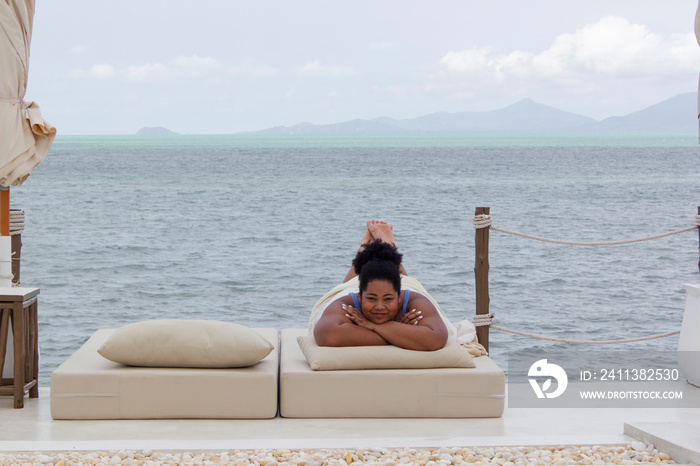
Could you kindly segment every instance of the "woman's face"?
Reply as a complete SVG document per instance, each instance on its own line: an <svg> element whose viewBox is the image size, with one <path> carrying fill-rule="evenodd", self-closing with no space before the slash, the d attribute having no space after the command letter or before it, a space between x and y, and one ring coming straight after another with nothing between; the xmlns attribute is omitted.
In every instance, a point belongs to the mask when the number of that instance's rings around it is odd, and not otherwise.
<svg viewBox="0 0 700 466"><path fill-rule="evenodd" d="M360 296L360 302L363 315L373 323L380 324L393 320L398 312L399 308L399 294L389 281L381 280L372 280L367 285L365 290Z"/></svg>

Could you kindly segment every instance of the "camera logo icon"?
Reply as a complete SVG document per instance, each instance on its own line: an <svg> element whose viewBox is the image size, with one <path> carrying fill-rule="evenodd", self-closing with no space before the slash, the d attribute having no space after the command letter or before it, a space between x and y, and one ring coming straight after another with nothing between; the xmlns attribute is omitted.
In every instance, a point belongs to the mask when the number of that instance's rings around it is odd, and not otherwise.
<svg viewBox="0 0 700 466"><path fill-rule="evenodd" d="M538 398L555 398L563 394L567 387L568 383L568 378L566 373L563 368L558 365L552 363L548 363L546 359L541 359L532 364L528 372L529 382ZM557 383L555 391L548 391L552 386L553 378ZM547 377L540 386L537 378Z"/></svg>

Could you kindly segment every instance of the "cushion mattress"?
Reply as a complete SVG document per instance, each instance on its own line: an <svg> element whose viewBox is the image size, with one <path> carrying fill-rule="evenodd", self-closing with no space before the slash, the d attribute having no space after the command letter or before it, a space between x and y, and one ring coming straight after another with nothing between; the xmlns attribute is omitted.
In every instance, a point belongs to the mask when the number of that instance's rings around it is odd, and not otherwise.
<svg viewBox="0 0 700 466"><path fill-rule="evenodd" d="M274 329L254 329L274 346L273 351L259 363L246 368L219 369L131 367L109 361L98 354L97 350L114 330L103 329L97 331L85 344L54 371L51 377L51 414L54 419L240 419L271 418L276 417L278 402L278 331Z"/></svg>
<svg viewBox="0 0 700 466"><path fill-rule="evenodd" d="M297 337L307 334L308 329L284 329L281 334L280 387L280 416L294 418L471 418L500 417L504 411L505 393L505 377L503 372L492 360L485 356L474 358L476 368L397 369L313 371L304 356L297 341Z"/></svg>

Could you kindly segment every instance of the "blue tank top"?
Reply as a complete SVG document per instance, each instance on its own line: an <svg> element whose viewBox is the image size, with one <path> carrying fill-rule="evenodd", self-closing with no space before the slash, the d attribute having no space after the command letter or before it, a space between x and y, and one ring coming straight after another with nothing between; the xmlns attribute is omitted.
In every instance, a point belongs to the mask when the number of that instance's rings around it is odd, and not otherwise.
<svg viewBox="0 0 700 466"><path fill-rule="evenodd" d="M407 305L409 300L410 294L410 290L405 290L404 303L403 301L402 311L402 315L403 317L406 313ZM352 292L351 291L350 295L353 301L355 309L356 309L362 313L362 310L356 293Z"/></svg>

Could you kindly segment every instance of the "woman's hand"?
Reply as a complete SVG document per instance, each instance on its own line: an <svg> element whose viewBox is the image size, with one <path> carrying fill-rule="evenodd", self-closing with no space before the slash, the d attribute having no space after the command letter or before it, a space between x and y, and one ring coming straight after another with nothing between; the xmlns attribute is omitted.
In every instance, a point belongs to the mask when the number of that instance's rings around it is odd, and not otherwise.
<svg viewBox="0 0 700 466"><path fill-rule="evenodd" d="M366 328L373 331L376 325L367 319L365 317L362 313L353 307L345 304L341 305L346 317L347 317L356 325Z"/></svg>
<svg viewBox="0 0 700 466"><path fill-rule="evenodd" d="M423 317L422 315L422 311L418 311L414 309L404 314L398 322L411 325L417 325Z"/></svg>
<svg viewBox="0 0 700 466"><path fill-rule="evenodd" d="M370 321L359 311L352 306L342 304L341 306L345 313L345 314L354 324L371 330L375 330L377 324ZM417 325L423 317L422 312L414 309L405 314L398 322L403 324L412 325Z"/></svg>

